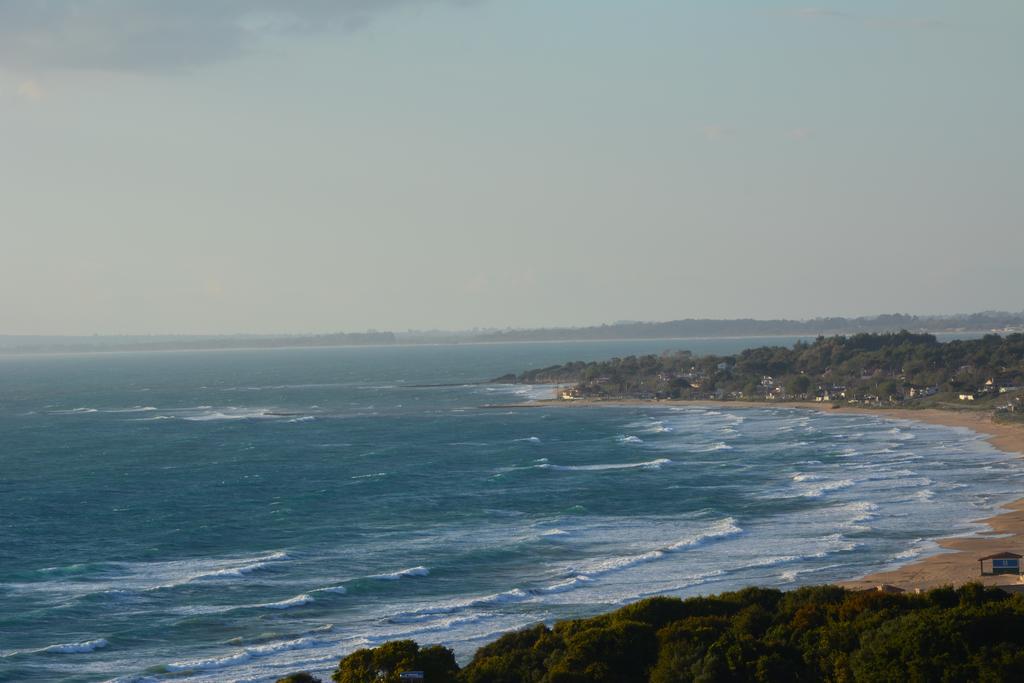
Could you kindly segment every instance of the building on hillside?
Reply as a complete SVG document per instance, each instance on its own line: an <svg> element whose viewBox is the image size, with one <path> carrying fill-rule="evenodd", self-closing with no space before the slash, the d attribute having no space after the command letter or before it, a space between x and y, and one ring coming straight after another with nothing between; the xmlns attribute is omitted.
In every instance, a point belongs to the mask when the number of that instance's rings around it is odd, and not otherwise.
<svg viewBox="0 0 1024 683"><path fill-rule="evenodd" d="M959 400L964 401L975 401L975 394L972 392L964 392L959 394Z"/></svg>

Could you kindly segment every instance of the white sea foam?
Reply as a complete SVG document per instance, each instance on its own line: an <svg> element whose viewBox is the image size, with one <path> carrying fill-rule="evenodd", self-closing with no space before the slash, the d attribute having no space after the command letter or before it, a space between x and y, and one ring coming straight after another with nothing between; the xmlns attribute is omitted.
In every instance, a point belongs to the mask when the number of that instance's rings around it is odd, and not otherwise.
<svg viewBox="0 0 1024 683"><path fill-rule="evenodd" d="M664 548L669 551L677 551L697 546L706 541L716 539L724 538L742 533L743 529L736 524L736 519L729 517L717 522L707 529L701 531L689 537L677 541Z"/></svg>
<svg viewBox="0 0 1024 683"><path fill-rule="evenodd" d="M447 615L467 609L478 608L523 601L532 598L531 594L521 589L516 588L498 593L482 596L451 600L441 602L414 609L401 612L390 617L389 621L393 623L418 623L434 619L440 615Z"/></svg>
<svg viewBox="0 0 1024 683"><path fill-rule="evenodd" d="M317 417L313 416L302 416L294 418L288 420L289 423L299 423L315 421Z"/></svg>
<svg viewBox="0 0 1024 683"><path fill-rule="evenodd" d="M841 479L843 480L828 481L805 488L800 495L804 497L815 498L821 497L826 493L851 487L857 483L852 480L848 479Z"/></svg>
<svg viewBox="0 0 1024 683"><path fill-rule="evenodd" d="M642 444L644 443L642 439L636 436L632 435L621 435L615 438L617 441L624 444Z"/></svg>
<svg viewBox="0 0 1024 683"><path fill-rule="evenodd" d="M874 518L879 508L877 504L869 501L859 501L843 506L843 509L851 515L848 521L851 523L858 523L868 521Z"/></svg>
<svg viewBox="0 0 1024 683"><path fill-rule="evenodd" d="M720 441L704 446L697 446L689 449L687 449L697 453L719 451L724 450L731 450L734 448L725 442Z"/></svg>
<svg viewBox="0 0 1024 683"><path fill-rule="evenodd" d="M263 656L277 654L282 652L311 649L321 647L332 644L312 637L304 637L297 639L270 643L263 645L246 647L245 651L253 656Z"/></svg>
<svg viewBox="0 0 1024 683"><path fill-rule="evenodd" d="M670 594L686 590L705 583L710 579L722 576L727 573L723 570L714 570L690 575L684 578L683 582L667 587L660 587L656 590L640 592L625 599L619 602L630 602L636 599L657 595L663 595Z"/></svg>
<svg viewBox="0 0 1024 683"><path fill-rule="evenodd" d="M238 580L253 572L271 567L276 563L291 559L285 552L274 552L251 557L231 558L209 558L159 561L155 562L115 562L53 568L42 571L60 574L62 579L18 584L18 588L30 592L40 592L71 599L92 595L103 595L122 597L175 588L194 583L218 583ZM89 581L78 580L78 574L89 576ZM64 575L72 575L72 580L65 580Z"/></svg>
<svg viewBox="0 0 1024 683"><path fill-rule="evenodd" d="M770 556L754 559L746 562L743 568L762 567L770 567L806 559L798 555L784 555L782 556Z"/></svg>
<svg viewBox="0 0 1024 683"><path fill-rule="evenodd" d="M555 528L541 532L540 537L554 537L565 536L570 535L570 532L561 529Z"/></svg>
<svg viewBox="0 0 1024 683"><path fill-rule="evenodd" d="M665 458L636 463L617 463L586 465L561 465L546 463L542 463L534 466L535 468L548 469L558 471L601 471L612 470L635 469L639 468L648 469L658 469L664 465L673 464L672 460Z"/></svg>
<svg viewBox="0 0 1024 683"><path fill-rule="evenodd" d="M266 409L224 408L220 410L214 410L198 415L185 416L185 420L198 422L217 421L246 420L281 417Z"/></svg>
<svg viewBox="0 0 1024 683"><path fill-rule="evenodd" d="M335 586L331 586L317 589L311 592L322 592L333 593L343 595L347 593L347 588L343 585L339 585Z"/></svg>
<svg viewBox="0 0 1024 683"><path fill-rule="evenodd" d="M539 592L548 594L559 593L571 590L593 581L592 577L582 574L574 576L541 589Z"/></svg>
<svg viewBox="0 0 1024 683"><path fill-rule="evenodd" d="M662 433L669 433L674 431L673 427L666 425L663 420L650 420L631 423L625 426L634 429L636 429L645 433L653 434Z"/></svg>
<svg viewBox="0 0 1024 683"><path fill-rule="evenodd" d="M239 578L251 573L268 567L271 563L289 560L289 556L283 552L275 552L268 555L242 560L225 566L221 565L208 571L204 571L187 576L184 580L176 584L174 583L159 587L168 587L197 580L202 580L226 578Z"/></svg>
<svg viewBox="0 0 1024 683"><path fill-rule="evenodd" d="M841 533L835 533L827 536L822 539L830 546L823 550L810 555L811 558L822 558L837 552L847 552L856 549L862 545L859 543L845 539Z"/></svg>
<svg viewBox="0 0 1024 683"><path fill-rule="evenodd" d="M893 435L897 439L901 441L906 441L915 439L915 435L908 432L904 432L900 427L895 427L888 430L887 433Z"/></svg>
<svg viewBox="0 0 1024 683"><path fill-rule="evenodd" d="M790 583L795 582L800 575L819 572L844 566L840 564L830 564L828 565L793 569L785 571L780 574L780 580L786 583Z"/></svg>
<svg viewBox="0 0 1024 683"><path fill-rule="evenodd" d="M310 594L302 594L282 601L253 605L253 607L273 609L287 609L305 605L316 601Z"/></svg>
<svg viewBox="0 0 1024 683"><path fill-rule="evenodd" d="M675 553L699 546L708 541L734 536L743 532L732 516L717 521L706 528L664 546L641 553L596 559L568 569L566 578L537 591L539 594L561 593L585 586L600 577L664 558L668 554Z"/></svg>
<svg viewBox="0 0 1024 683"><path fill-rule="evenodd" d="M53 645L42 648L36 651L41 653L64 654L79 654L91 652L98 649L104 648L108 645L108 641L102 638L87 641Z"/></svg>
<svg viewBox="0 0 1024 683"><path fill-rule="evenodd" d="M425 620L409 622L388 620L392 624L409 624L406 628L388 629L387 631L375 633L370 639L373 643L406 638L419 638L426 634L431 634L439 632L446 632L446 637L450 637L451 631L461 631L463 637L478 638L484 636L485 632L478 631L469 633L462 631L465 627L494 619L496 615L488 612L474 612L469 614L447 615L436 615ZM502 629L498 632L488 631L496 635L503 633L508 629Z"/></svg>
<svg viewBox="0 0 1024 683"><path fill-rule="evenodd" d="M41 648L26 650L17 650L0 654L0 658L14 657L19 655L36 654L82 654L91 652L105 647L109 644L107 640L103 638L96 639L85 641L51 645Z"/></svg>
<svg viewBox="0 0 1024 683"><path fill-rule="evenodd" d="M265 562L256 562L249 564L217 569L188 577L187 582L198 580L231 577L242 577L252 572L265 568L268 564Z"/></svg>
<svg viewBox="0 0 1024 683"><path fill-rule="evenodd" d="M246 651L242 651L229 655L223 657L172 663L163 666L167 671L173 673L181 673L199 671L216 670L233 666L245 663L252 659L252 655Z"/></svg>
<svg viewBox="0 0 1024 683"><path fill-rule="evenodd" d="M418 566L389 573L373 575L368 578L382 580L398 580L404 578L424 577L429 575L429 568L422 566Z"/></svg>
<svg viewBox="0 0 1024 683"><path fill-rule="evenodd" d="M657 560L665 556L667 550L654 550L638 554L615 557L593 561L584 565L574 573L591 578L597 577L616 572L632 567Z"/></svg>

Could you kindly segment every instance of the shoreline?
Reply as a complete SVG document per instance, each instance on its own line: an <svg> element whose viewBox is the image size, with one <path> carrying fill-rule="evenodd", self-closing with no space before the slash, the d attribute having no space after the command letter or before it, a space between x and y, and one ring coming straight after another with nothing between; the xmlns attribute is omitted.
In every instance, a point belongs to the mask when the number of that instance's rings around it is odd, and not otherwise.
<svg viewBox="0 0 1024 683"><path fill-rule="evenodd" d="M990 528L970 535L936 539L940 551L892 569L882 570L836 583L852 590L872 589L882 585L894 586L906 591L926 590L943 586L957 586L970 582L979 582L987 586L997 586L1010 592L1024 592L1024 584L1017 575L980 575L977 558L1004 551L1024 554L1024 497L1001 506L1002 511L990 517L971 521L985 525ZM1024 425L1000 423L994 421L991 413L962 410L838 407L812 402L758 402L691 400L646 400L640 399L563 401L551 399L502 407L549 407L554 405L594 407L607 406L657 406L728 407L743 409L778 407L811 410L827 414L875 415L888 419L913 421L950 427L966 428L980 435L995 448L1008 454L1024 458Z"/></svg>

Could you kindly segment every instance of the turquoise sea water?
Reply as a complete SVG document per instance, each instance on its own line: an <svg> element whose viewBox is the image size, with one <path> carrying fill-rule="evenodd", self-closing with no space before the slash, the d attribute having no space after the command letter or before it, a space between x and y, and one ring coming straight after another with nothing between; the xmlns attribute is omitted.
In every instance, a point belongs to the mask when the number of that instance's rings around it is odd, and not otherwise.
<svg viewBox="0 0 1024 683"><path fill-rule="evenodd" d="M550 394L550 388L480 385L473 382L517 370L580 358L601 358L680 347L727 353L763 340L628 342L290 350L2 358L0 374L0 680L268 680L298 668L325 672L348 650L398 637L448 644L463 658L496 634L528 624L599 612L651 593L690 595L754 584L788 587L855 576L934 551L933 538L977 530L971 523L1019 494L1024 467L968 431L865 416L840 416L781 409L626 407L481 408Z"/></svg>

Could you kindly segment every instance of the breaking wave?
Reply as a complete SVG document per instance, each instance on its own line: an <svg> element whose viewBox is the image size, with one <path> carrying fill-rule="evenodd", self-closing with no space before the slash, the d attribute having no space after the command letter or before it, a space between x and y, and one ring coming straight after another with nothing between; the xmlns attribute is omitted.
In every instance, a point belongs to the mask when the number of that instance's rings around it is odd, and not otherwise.
<svg viewBox="0 0 1024 683"><path fill-rule="evenodd" d="M429 575L429 568L422 566L418 566L389 573L373 575L368 578L382 580L399 580L403 578L425 577Z"/></svg>
<svg viewBox="0 0 1024 683"><path fill-rule="evenodd" d="M1 655L0 657L14 657L19 655L34 654L82 654L91 652L108 646L108 641L104 638L95 639L86 641L51 645L37 649L27 650L17 650Z"/></svg>
<svg viewBox="0 0 1024 683"><path fill-rule="evenodd" d="M535 468L555 470L556 471L598 471L632 469L658 469L665 465L673 464L672 460L665 458L658 458L660 459L636 463L618 463L587 465L560 465L548 463L543 463L532 466Z"/></svg>
<svg viewBox="0 0 1024 683"><path fill-rule="evenodd" d="M291 598L276 602L259 604L252 606L257 608L278 609L287 609L305 605L316 601L310 594L302 594Z"/></svg>

